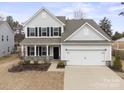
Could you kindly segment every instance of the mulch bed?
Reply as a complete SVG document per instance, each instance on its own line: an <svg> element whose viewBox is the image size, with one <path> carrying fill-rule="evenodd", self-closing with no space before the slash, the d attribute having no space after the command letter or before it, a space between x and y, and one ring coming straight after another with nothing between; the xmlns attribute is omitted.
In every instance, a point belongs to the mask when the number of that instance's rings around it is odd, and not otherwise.
<svg viewBox="0 0 124 93"><path fill-rule="evenodd" d="M52 63L43 63L41 64L20 64L16 65L9 69L7 70L10 72L17 72L28 71L32 70L39 71L47 71L51 64Z"/></svg>

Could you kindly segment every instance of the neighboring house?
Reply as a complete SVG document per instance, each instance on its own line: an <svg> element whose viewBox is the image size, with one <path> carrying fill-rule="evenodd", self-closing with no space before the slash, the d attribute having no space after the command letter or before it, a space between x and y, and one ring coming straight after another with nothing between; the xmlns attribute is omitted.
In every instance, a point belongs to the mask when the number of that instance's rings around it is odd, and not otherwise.
<svg viewBox="0 0 124 93"><path fill-rule="evenodd" d="M21 48L22 56L24 56L26 59L39 60L43 58L50 59L59 59L63 60L67 62L67 65L106 65L106 62L111 61L111 38L102 30L100 28L92 19L80 19L82 20L76 19L67 19L63 16L55 16L52 14L46 9L41 9L24 24L25 38L20 44L21 44Z"/></svg>
<svg viewBox="0 0 124 93"><path fill-rule="evenodd" d="M10 26L9 25L6 21L0 21L0 57L5 56L13 52L14 46L14 34Z"/></svg>
<svg viewBox="0 0 124 93"><path fill-rule="evenodd" d="M124 50L124 37L121 38L113 42L112 48L115 50Z"/></svg>

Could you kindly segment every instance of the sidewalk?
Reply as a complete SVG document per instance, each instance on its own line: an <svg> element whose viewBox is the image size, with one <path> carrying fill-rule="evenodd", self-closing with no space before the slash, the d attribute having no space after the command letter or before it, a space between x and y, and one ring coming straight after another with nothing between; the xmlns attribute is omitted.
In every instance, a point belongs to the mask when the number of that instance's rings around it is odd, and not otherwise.
<svg viewBox="0 0 124 93"><path fill-rule="evenodd" d="M64 69L60 68L62 69L59 68L58 70L57 66L57 62L55 61L56 62L51 62L51 66L49 67L48 71L53 71L64 72Z"/></svg>

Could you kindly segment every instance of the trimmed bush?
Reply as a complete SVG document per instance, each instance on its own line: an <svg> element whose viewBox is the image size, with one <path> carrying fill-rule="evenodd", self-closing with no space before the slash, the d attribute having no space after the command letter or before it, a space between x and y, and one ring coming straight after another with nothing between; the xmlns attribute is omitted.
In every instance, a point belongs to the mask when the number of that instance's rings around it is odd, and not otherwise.
<svg viewBox="0 0 124 93"><path fill-rule="evenodd" d="M26 65L30 64L30 60L26 60L22 63L25 65Z"/></svg>
<svg viewBox="0 0 124 93"><path fill-rule="evenodd" d="M115 55L115 59L113 63L113 68L116 70L122 70L122 64L120 58L119 51L117 51Z"/></svg>
<svg viewBox="0 0 124 93"><path fill-rule="evenodd" d="M64 68L65 66L65 65L64 61L59 61L57 67L58 68Z"/></svg>
<svg viewBox="0 0 124 93"><path fill-rule="evenodd" d="M34 65L35 63L37 66L38 62L39 61L34 61Z"/></svg>

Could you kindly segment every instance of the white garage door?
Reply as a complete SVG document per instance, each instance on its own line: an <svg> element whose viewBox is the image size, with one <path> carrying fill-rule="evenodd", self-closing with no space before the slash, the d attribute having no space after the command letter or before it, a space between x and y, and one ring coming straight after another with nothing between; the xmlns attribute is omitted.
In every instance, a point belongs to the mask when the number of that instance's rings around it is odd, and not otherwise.
<svg viewBox="0 0 124 93"><path fill-rule="evenodd" d="M67 60L67 65L105 65L104 57L105 55L105 51L103 50L75 50L71 49L73 50L68 50L67 53L67 58L68 62Z"/></svg>

